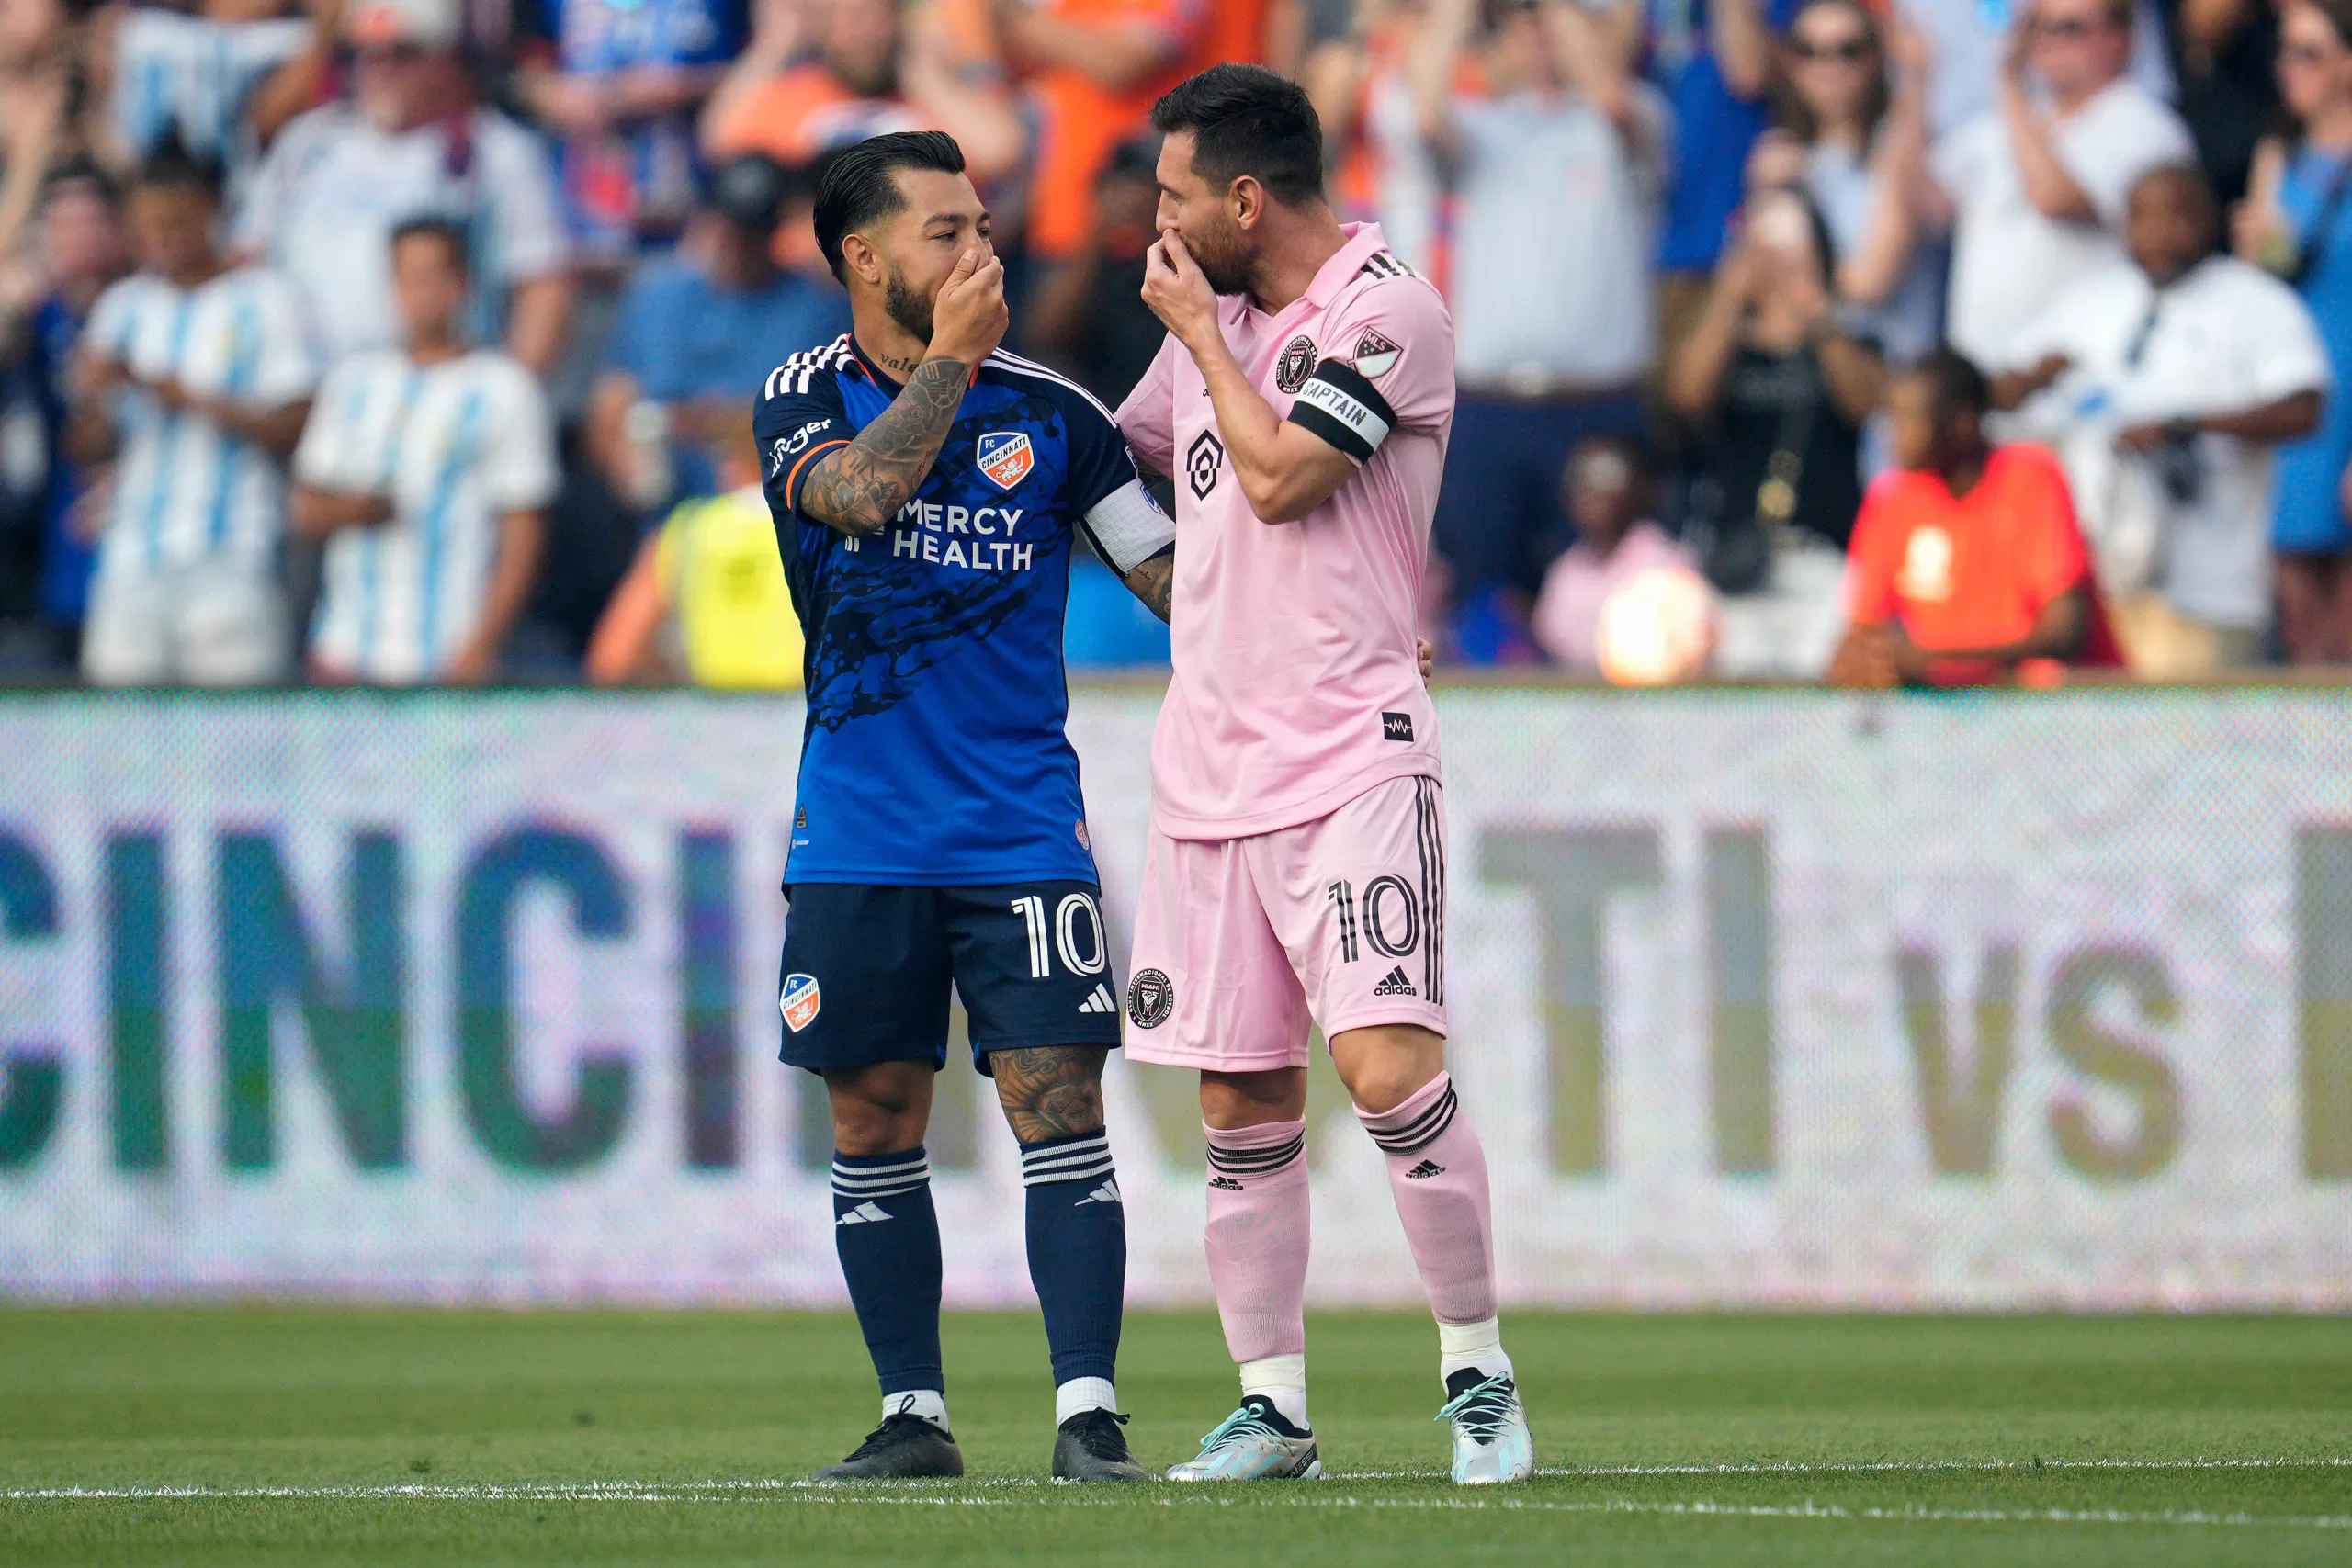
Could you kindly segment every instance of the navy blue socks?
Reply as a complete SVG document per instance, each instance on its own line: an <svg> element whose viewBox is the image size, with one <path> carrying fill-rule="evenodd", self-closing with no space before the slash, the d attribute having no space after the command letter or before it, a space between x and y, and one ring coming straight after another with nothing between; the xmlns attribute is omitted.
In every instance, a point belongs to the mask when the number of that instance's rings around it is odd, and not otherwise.
<svg viewBox="0 0 2352 1568"><path fill-rule="evenodd" d="M834 1155L831 1179L837 1251L849 1292L888 1407L893 1395L918 1392L936 1397L944 1390L939 1325L942 1288L941 1247L925 1150L920 1145L910 1150L876 1156ZM929 1415L931 1399L914 1413Z"/></svg>
<svg viewBox="0 0 2352 1568"><path fill-rule="evenodd" d="M1116 1409L1113 1382L1121 1328L1126 1250L1124 1211L1105 1131L1100 1130L1020 1145L1026 1201L1026 1243L1031 1277L1042 1306L1057 1393L1057 1420L1093 1406Z"/></svg>

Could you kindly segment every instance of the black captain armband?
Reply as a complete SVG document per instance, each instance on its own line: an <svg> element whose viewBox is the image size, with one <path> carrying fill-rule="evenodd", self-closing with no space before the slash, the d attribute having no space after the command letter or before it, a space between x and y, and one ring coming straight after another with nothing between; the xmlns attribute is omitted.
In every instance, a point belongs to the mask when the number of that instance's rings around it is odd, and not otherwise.
<svg viewBox="0 0 2352 1568"><path fill-rule="evenodd" d="M1361 464L1369 461L1389 434L1396 420L1393 410L1371 381L1344 361L1327 357L1317 366L1295 397L1287 417Z"/></svg>

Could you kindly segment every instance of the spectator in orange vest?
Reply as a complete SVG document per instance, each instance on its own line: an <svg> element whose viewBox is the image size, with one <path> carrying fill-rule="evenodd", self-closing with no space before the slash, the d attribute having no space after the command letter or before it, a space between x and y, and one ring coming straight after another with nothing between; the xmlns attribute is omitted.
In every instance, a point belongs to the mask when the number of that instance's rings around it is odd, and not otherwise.
<svg viewBox="0 0 2352 1568"><path fill-rule="evenodd" d="M1855 526L1849 563L1849 626L1828 671L1832 684L1869 687L1991 684L2013 678L2038 684L2056 677L2060 663L2118 667L2121 661L2096 588L2088 548L2079 529L2064 471L2051 452L2027 444L1992 447L1982 430L1990 390L1980 370L1945 347L1891 383L1887 400L1896 468L1871 485Z"/></svg>

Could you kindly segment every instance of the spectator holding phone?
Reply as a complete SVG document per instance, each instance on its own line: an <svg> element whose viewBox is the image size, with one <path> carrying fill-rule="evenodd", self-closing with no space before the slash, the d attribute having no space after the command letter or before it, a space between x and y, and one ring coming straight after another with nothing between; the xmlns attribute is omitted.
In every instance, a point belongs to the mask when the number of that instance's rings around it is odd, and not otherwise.
<svg viewBox="0 0 2352 1568"><path fill-rule="evenodd" d="M2271 270L2294 287L2318 321L2336 387L2352 386L2352 0L2289 0L2281 13L2278 72L2281 96L2297 126L2291 141L2267 141L2256 152L2252 187L2233 225L2237 256ZM2352 663L2352 400L2328 399L2319 431L2278 449L2274 539L2279 628L2287 657L2293 663Z"/></svg>
<svg viewBox="0 0 2352 1568"><path fill-rule="evenodd" d="M2019 410L2024 428L2062 440L2076 499L2090 523L2123 645L2135 672L2147 679L2180 679L2258 662L2272 605L2270 544L2275 447L2317 429L2329 366L2310 313L2289 287L2270 274L2214 251L2220 228L2215 198L2201 170L2180 164L2143 175L2129 195L2130 263L2087 277L2056 296L2014 343L1995 392L1998 407Z"/></svg>
<svg viewBox="0 0 2352 1568"><path fill-rule="evenodd" d="M1705 312L1668 370L1667 391L1674 410L1703 433L1689 505L1688 537L1723 602L1716 668L1729 678L1819 679L1837 643L1844 549L1860 501L1860 424L1880 403L1885 370L1877 348L1839 323L1826 225L1800 193L1765 190L1749 205L1738 240L1718 268Z"/></svg>

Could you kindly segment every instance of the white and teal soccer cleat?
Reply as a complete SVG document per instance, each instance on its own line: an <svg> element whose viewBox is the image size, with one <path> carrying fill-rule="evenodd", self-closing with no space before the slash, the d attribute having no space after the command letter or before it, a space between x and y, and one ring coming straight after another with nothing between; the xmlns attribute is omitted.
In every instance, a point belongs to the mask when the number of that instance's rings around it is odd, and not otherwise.
<svg viewBox="0 0 2352 1568"><path fill-rule="evenodd" d="M1170 1467L1166 1479L1177 1482L1241 1481L1319 1478L1323 1472L1313 1432L1290 1425L1265 1395L1246 1395L1240 1407L1202 1439L1202 1450L1196 1459Z"/></svg>
<svg viewBox="0 0 2352 1568"><path fill-rule="evenodd" d="M1452 1422L1453 1450L1452 1479L1458 1484L1486 1484L1516 1482L1529 1478L1533 1469L1531 1432L1512 1379L1502 1376L1484 1376L1475 1370L1465 1370L1446 1380L1450 1398L1436 1418Z"/></svg>

